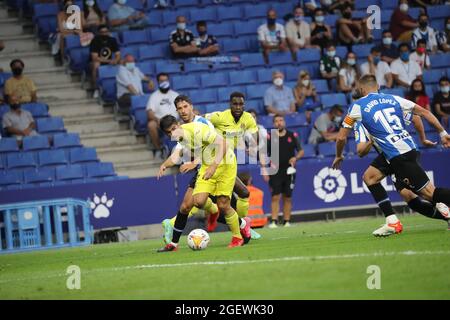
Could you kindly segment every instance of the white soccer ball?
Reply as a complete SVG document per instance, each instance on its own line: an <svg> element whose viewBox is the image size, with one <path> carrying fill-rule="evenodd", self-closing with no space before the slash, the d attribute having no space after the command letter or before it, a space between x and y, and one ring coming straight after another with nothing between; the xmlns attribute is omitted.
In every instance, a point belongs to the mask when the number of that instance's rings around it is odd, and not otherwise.
<svg viewBox="0 0 450 320"><path fill-rule="evenodd" d="M193 229L189 234L187 238L187 242L189 247L193 250L201 250L206 249L209 243L210 239L209 235L205 230L201 229Z"/></svg>

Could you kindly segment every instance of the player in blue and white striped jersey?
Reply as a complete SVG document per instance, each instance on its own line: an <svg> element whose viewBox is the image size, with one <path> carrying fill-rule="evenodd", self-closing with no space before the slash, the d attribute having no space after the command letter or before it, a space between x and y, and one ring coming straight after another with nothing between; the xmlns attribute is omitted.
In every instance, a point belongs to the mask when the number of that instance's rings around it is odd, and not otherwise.
<svg viewBox="0 0 450 320"><path fill-rule="evenodd" d="M343 159L343 150L345 146L347 137L353 128L356 122L360 121L370 135L371 139L376 142L398 181L402 181L408 188L434 204L441 202L448 206L450 202L450 189L442 188L435 188L418 161L419 154L415 142L405 128L404 113L411 113L425 118L439 133L444 147L450 147L450 137L433 114L413 102L394 95L378 93L378 86L375 76L365 75L358 81L356 90L361 98L354 102L351 106L339 132L336 142L336 156L331 167L338 169ZM367 185L376 202L386 217L386 224L373 233L377 236L385 236L401 232L403 228L392 207L386 191L380 183L368 184Z"/></svg>

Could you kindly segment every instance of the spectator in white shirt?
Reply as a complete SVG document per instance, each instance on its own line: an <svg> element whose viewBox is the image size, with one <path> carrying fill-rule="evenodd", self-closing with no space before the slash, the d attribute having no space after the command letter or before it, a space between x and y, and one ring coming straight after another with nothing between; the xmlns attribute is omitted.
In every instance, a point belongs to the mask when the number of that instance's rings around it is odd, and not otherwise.
<svg viewBox="0 0 450 320"><path fill-rule="evenodd" d="M417 46L415 51L410 55L410 59L418 63L421 68L422 72L426 69L430 69L431 68L431 64L429 56L426 49L426 41L423 39L419 39L417 42Z"/></svg>
<svg viewBox="0 0 450 320"><path fill-rule="evenodd" d="M407 88L411 85L412 81L418 78L422 79L422 71L418 63L410 59L409 48L406 43L402 43L399 48L400 57L391 63L391 70L395 84L402 87Z"/></svg>
<svg viewBox="0 0 450 320"><path fill-rule="evenodd" d="M384 61L381 61L381 51L379 47L373 47L370 54L367 59L368 61L362 64L360 70L361 68L361 76L368 74L375 75L378 85L382 88L392 88L393 82L391 70L388 63Z"/></svg>
<svg viewBox="0 0 450 320"><path fill-rule="evenodd" d="M176 98L179 94L176 92L170 89L169 75L165 73L161 73L157 75L158 86L158 90L151 94L146 108L148 119L148 123L147 125L151 142L152 142L156 156L162 157L163 153L160 137L159 128L159 120L166 115L172 115L178 119L179 117L174 102Z"/></svg>
<svg viewBox="0 0 450 320"><path fill-rule="evenodd" d="M343 62L338 74L338 85L339 91L347 94L353 92L356 86L356 81L358 77L359 72L356 65L356 55L352 52L347 52L346 58Z"/></svg>
<svg viewBox="0 0 450 320"><path fill-rule="evenodd" d="M428 26L428 16L424 13L420 13L418 21L419 27L414 30L412 36L411 45L414 50L417 46L417 41L420 39L424 39L426 42L426 46L427 50L433 53L437 52L437 44L436 33L434 29Z"/></svg>
<svg viewBox="0 0 450 320"><path fill-rule="evenodd" d="M311 31L310 26L305 20L303 9L298 5L294 10L294 17L287 23L285 28L286 32L287 41L294 56L294 57L299 49L307 48L311 47L310 41L311 35ZM313 46L319 48L319 46Z"/></svg>
<svg viewBox="0 0 450 320"><path fill-rule="evenodd" d="M118 99L119 111L124 114L128 114L131 104L131 95L144 95L142 81L148 82L148 86L149 90L153 90L154 86L153 82L150 78L143 74L140 70L135 64L135 59L131 54L127 54L119 67L118 72L116 76L117 96Z"/></svg>
<svg viewBox="0 0 450 320"><path fill-rule="evenodd" d="M271 51L287 51L288 47L287 48L286 35L285 30L283 25L276 22L277 16L275 9L269 9L267 17L267 23L261 25L258 29L258 41L260 42L263 53L264 58L266 63L269 64L268 56Z"/></svg>

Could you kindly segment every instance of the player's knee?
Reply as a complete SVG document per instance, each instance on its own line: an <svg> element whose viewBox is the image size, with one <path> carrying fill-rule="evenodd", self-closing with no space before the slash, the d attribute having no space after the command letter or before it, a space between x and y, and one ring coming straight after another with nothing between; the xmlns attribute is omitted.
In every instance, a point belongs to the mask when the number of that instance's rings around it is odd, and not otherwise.
<svg viewBox="0 0 450 320"><path fill-rule="evenodd" d="M184 214L188 214L191 210L193 206L192 203L189 203L183 202L180 207L180 212Z"/></svg>
<svg viewBox="0 0 450 320"><path fill-rule="evenodd" d="M412 200L418 196L413 193L413 192L405 188L401 190L400 193L401 196L406 203L410 202Z"/></svg>
<svg viewBox="0 0 450 320"><path fill-rule="evenodd" d="M250 194L247 188L243 188L242 191L241 189L238 196L241 198L249 198Z"/></svg>
<svg viewBox="0 0 450 320"><path fill-rule="evenodd" d="M206 199L200 198L198 198L194 197L193 202L193 206L197 207L198 208L203 208L206 202Z"/></svg>
<svg viewBox="0 0 450 320"><path fill-rule="evenodd" d="M220 212L225 213L227 212L230 206L230 203L228 199L224 198L218 198L217 201L217 205Z"/></svg>
<svg viewBox="0 0 450 320"><path fill-rule="evenodd" d="M370 185L376 184L376 178L370 171L366 170L363 175L363 180L366 184L368 186L372 186Z"/></svg>

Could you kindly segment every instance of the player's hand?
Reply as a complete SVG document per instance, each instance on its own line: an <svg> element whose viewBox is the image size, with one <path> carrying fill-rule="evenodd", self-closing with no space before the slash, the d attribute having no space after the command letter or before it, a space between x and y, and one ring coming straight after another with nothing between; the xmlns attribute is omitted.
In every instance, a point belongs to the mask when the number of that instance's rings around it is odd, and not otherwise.
<svg viewBox="0 0 450 320"><path fill-rule="evenodd" d="M197 165L194 163L186 163L180 166L180 173L185 173L190 171L196 168Z"/></svg>
<svg viewBox="0 0 450 320"><path fill-rule="evenodd" d="M209 166L206 170L204 176L203 174L203 179L205 180L209 180L214 174L217 168L217 166L216 165L213 165Z"/></svg>
<svg viewBox="0 0 450 320"><path fill-rule="evenodd" d="M167 168L163 165L161 165L159 169L158 175L157 176L157 180L158 180L162 177L164 173Z"/></svg>
<svg viewBox="0 0 450 320"><path fill-rule="evenodd" d="M339 157L336 156L332 164L332 168L335 169L339 169L343 160L344 160L344 157L343 156Z"/></svg>
<svg viewBox="0 0 450 320"><path fill-rule="evenodd" d="M441 139L442 144L444 148L449 148L450 146L450 135L445 135L447 136L443 136Z"/></svg>
<svg viewBox="0 0 450 320"><path fill-rule="evenodd" d="M289 164L293 167L295 167L297 159L294 157L293 157L289 159Z"/></svg>
<svg viewBox="0 0 450 320"><path fill-rule="evenodd" d="M423 142L422 140L422 145L426 147L432 147L436 146L437 142L433 142L427 139L426 138Z"/></svg>

